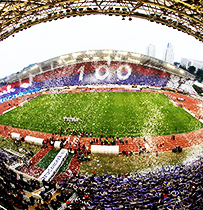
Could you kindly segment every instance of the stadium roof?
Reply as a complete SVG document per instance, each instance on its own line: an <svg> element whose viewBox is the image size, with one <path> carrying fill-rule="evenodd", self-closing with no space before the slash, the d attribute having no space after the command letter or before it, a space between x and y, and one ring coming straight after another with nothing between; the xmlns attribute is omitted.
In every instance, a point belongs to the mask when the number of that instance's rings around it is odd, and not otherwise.
<svg viewBox="0 0 203 210"><path fill-rule="evenodd" d="M132 17L136 17L146 19L152 22L156 22L165 25L169 26L193 36L203 42L203 2L200 0L145 0L133 1L116 0L118 1L110 0L107 1L103 0L83 0L79 1L73 0L54 0L50 1L40 0L2 0L0 3L0 41L20 31L40 23L60 19L78 16L102 14L112 16L120 16L124 19L125 17L132 21Z"/></svg>
<svg viewBox="0 0 203 210"><path fill-rule="evenodd" d="M6 78L6 82L10 83L20 80L18 79L23 79L28 78L30 74L34 75L38 75L44 72L47 72L54 69L61 67L67 66L71 64L86 62L90 62L105 61L109 62L114 61L133 63L142 65L158 69L171 73L175 74L181 77L188 78L195 78L195 76L184 70L177 67L173 65L158 59L141 54L133 52L113 50L92 50L88 51L84 51L67 54L53 58L43 62L31 65L24 69L20 72L16 74L12 74L12 75Z"/></svg>

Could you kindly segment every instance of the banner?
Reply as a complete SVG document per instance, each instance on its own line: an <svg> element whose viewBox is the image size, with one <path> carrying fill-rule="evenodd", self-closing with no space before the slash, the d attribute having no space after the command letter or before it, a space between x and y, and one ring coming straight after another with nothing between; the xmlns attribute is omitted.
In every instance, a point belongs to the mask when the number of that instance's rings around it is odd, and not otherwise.
<svg viewBox="0 0 203 210"><path fill-rule="evenodd" d="M48 167L41 175L39 178L40 181L44 180L48 182L52 180L55 176L65 161L68 155L68 153L67 149L61 149L57 156L55 158Z"/></svg>
<svg viewBox="0 0 203 210"><path fill-rule="evenodd" d="M8 96L1 99L0 98L0 103L2 103L14 98L24 95L28 94L29 93L37 92L41 90L40 88L36 88L36 89L29 90L22 92L11 95Z"/></svg>

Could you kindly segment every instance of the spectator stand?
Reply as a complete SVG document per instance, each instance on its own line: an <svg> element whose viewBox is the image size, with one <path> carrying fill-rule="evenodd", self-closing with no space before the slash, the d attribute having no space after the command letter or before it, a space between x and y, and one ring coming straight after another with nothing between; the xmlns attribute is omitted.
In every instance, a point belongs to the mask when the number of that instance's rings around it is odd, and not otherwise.
<svg viewBox="0 0 203 210"><path fill-rule="evenodd" d="M1 198L0 202L2 203L3 201L3 205L10 210L16 209L16 207L19 209L27 209L28 207L28 203L25 195L30 192L40 187L40 183L35 179L14 169L9 165L8 166L9 162L8 159L13 159L13 157L8 157L4 152L0 151L1 158L0 161L0 183L1 187L0 194Z"/></svg>
<svg viewBox="0 0 203 210"><path fill-rule="evenodd" d="M12 161L14 162L8 167L13 170L16 169L20 170L20 167L21 169L24 165L24 162L21 160L23 159L25 158L25 154L21 154L10 149L8 149L4 148L6 149L2 149L7 152L7 154L10 154L16 157L17 159L18 157L18 160L20 159L21 161ZM8 155L9 158L10 155Z"/></svg>
<svg viewBox="0 0 203 210"><path fill-rule="evenodd" d="M171 73L156 69L156 66L152 67L145 66L132 63L128 61L125 62L113 61L109 63L106 61L99 61L95 63L86 62L71 64L64 67L59 67L54 69L47 69L40 74L36 75L32 78L24 78L23 80L14 82L8 85L6 85L0 88L2 92L1 91L0 102L6 101L19 96L34 93L42 90L46 90L54 88L69 86L77 86L113 84L122 85L146 85L176 89L193 94L197 94L192 87L193 80L188 79L188 74L187 77L183 77L177 75L172 72Z"/></svg>
<svg viewBox="0 0 203 210"><path fill-rule="evenodd" d="M2 149L6 151L6 152L18 157L19 158L24 158L25 156L25 154L21 154L17 152L10 149L3 148L5 149Z"/></svg>

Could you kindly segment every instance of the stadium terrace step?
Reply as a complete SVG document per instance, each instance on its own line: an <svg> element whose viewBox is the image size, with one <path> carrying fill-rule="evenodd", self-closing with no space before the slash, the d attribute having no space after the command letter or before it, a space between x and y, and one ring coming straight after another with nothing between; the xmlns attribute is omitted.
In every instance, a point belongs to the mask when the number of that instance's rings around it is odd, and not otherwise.
<svg viewBox="0 0 203 210"><path fill-rule="evenodd" d="M24 158L26 156L23 154L18 153L20 152L12 151L14 150L4 148L5 151L11 154L21 158Z"/></svg>

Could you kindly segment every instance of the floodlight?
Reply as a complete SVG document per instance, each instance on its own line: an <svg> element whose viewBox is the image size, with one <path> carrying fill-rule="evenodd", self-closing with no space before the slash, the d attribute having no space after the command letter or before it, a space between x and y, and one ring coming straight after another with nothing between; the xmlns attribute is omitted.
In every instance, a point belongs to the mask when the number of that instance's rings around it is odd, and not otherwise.
<svg viewBox="0 0 203 210"><path fill-rule="evenodd" d="M97 57L93 57L93 60L99 60L101 58Z"/></svg>
<svg viewBox="0 0 203 210"><path fill-rule="evenodd" d="M117 60L121 60L121 57L116 56L115 59Z"/></svg>
<svg viewBox="0 0 203 210"><path fill-rule="evenodd" d="M141 55L142 54L132 53L130 54L135 57L140 57Z"/></svg>
<svg viewBox="0 0 203 210"><path fill-rule="evenodd" d="M166 66L172 69L175 69L175 66L171 64L167 63Z"/></svg>
<svg viewBox="0 0 203 210"><path fill-rule="evenodd" d="M80 55L82 54L80 53L72 53L72 56L75 58Z"/></svg>
<svg viewBox="0 0 203 210"><path fill-rule="evenodd" d="M95 54L95 51L86 51L86 54Z"/></svg>
<svg viewBox="0 0 203 210"><path fill-rule="evenodd" d="M63 60L62 62L62 59L59 59L58 62L60 64L62 64Z"/></svg>
<svg viewBox="0 0 203 210"><path fill-rule="evenodd" d="M70 60L65 63L72 63L76 61L77 60Z"/></svg>
<svg viewBox="0 0 203 210"><path fill-rule="evenodd" d="M35 68L38 68L38 65L37 64L33 66L32 65L31 70L37 69Z"/></svg>
<svg viewBox="0 0 203 210"><path fill-rule="evenodd" d="M127 55L128 53L129 52L121 51L116 52L122 55Z"/></svg>
<svg viewBox="0 0 203 210"><path fill-rule="evenodd" d="M102 52L108 54L106 53L111 54L114 52L111 50L105 50Z"/></svg>
<svg viewBox="0 0 203 210"><path fill-rule="evenodd" d="M183 74L184 74L184 70L180 70L180 73Z"/></svg>
<svg viewBox="0 0 203 210"><path fill-rule="evenodd" d="M139 64L140 62L140 61L135 59L129 58L128 59L128 60L134 63Z"/></svg>
<svg viewBox="0 0 203 210"><path fill-rule="evenodd" d="M67 55L65 55L61 56L61 60L62 59L69 57L68 53Z"/></svg>

